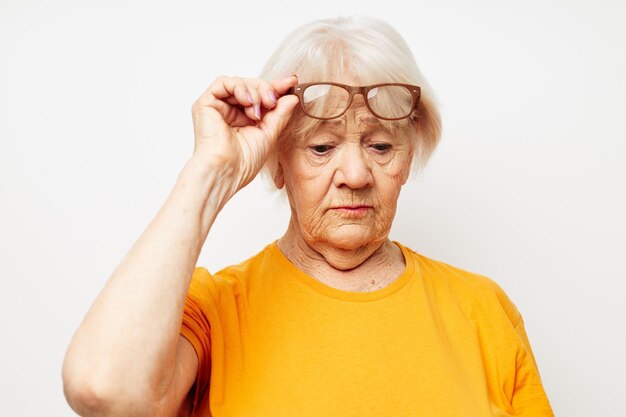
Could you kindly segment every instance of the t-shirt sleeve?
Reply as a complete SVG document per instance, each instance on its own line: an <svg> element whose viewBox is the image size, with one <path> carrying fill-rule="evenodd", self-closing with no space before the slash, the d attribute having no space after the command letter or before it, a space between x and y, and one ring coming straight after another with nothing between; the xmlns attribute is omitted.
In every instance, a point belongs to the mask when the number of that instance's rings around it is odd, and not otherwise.
<svg viewBox="0 0 626 417"><path fill-rule="evenodd" d="M512 399L512 405L518 416L523 417L539 416L552 417L554 416L552 409L546 394L541 380L536 361L534 356L526 332L521 314L515 328L524 348L524 350L520 356L516 368L514 393Z"/></svg>
<svg viewBox="0 0 626 417"><path fill-rule="evenodd" d="M537 364L526 332L523 318L516 306L500 286L492 280L492 286L500 304L514 329L520 345L516 359L516 367L513 394L511 398L511 404L517 417L554 417L553 412L543 386Z"/></svg>
<svg viewBox="0 0 626 417"><path fill-rule="evenodd" d="M196 381L193 387L193 407L196 408L199 398L203 396L208 388L210 375L210 324L205 312L207 309L207 303L210 303L210 295L207 287L210 279L210 275L207 269L202 267L196 267L193 272L192 278L184 307L183 316L180 334L190 342L195 350L198 358L198 371Z"/></svg>

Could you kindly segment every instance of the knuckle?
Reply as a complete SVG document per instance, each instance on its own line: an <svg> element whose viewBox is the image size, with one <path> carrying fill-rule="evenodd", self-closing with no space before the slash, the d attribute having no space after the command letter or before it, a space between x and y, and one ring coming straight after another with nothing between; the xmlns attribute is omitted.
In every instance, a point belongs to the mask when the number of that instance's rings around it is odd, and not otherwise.
<svg viewBox="0 0 626 417"><path fill-rule="evenodd" d="M210 97L202 97L204 98L200 98L191 104L191 110L192 114L197 114L202 112L206 107L210 107L212 103L212 101Z"/></svg>
<svg viewBox="0 0 626 417"><path fill-rule="evenodd" d="M209 87L209 89L217 85L223 85L226 81L228 78L226 75L220 74L212 81Z"/></svg>

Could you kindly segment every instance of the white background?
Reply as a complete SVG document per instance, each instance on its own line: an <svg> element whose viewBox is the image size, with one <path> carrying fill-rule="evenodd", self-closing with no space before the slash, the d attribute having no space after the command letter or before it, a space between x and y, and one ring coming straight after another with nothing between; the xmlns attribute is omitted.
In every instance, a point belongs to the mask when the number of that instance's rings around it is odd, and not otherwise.
<svg viewBox="0 0 626 417"><path fill-rule="evenodd" d="M126 1L114 2L56 1L1 1L0 8L0 404L1 416L73 416L62 395L61 362L69 340L104 282L162 205L193 148L190 106L217 74L256 76L285 34L311 19L358 13L384 18L403 34L440 100L444 127L442 142L425 171L405 186L391 237L430 257L482 274L499 282L523 314L548 396L558 417L626 416L624 346L624 268L626 199L624 157L626 149L626 3L619 1L466 1L356 2L318 1L299 4L287 1L241 3ZM282 234L289 218L286 204L259 179L235 197L218 218L198 262L212 270L245 259Z"/></svg>

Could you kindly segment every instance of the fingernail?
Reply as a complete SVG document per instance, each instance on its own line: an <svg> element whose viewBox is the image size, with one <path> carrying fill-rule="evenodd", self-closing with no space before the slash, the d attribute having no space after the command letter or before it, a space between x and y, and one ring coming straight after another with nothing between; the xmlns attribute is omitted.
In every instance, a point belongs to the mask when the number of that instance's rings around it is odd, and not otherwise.
<svg viewBox="0 0 626 417"><path fill-rule="evenodd" d="M248 91L247 94L247 98L250 103L253 103L253 100L251 95Z"/></svg>
<svg viewBox="0 0 626 417"><path fill-rule="evenodd" d="M275 95L274 92L270 90L267 94L268 94L269 99L274 103L276 103L277 100Z"/></svg>
<svg viewBox="0 0 626 417"><path fill-rule="evenodd" d="M258 120L261 120L261 115L260 106L259 104L255 104L254 107L254 112Z"/></svg>

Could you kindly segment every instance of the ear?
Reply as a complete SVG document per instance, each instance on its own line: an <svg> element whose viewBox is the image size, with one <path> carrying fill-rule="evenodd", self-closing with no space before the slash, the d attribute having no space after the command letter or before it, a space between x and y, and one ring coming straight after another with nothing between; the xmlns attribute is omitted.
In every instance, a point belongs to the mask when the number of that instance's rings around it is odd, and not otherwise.
<svg viewBox="0 0 626 417"><path fill-rule="evenodd" d="M273 178L274 183L277 188L278 189L282 189L284 186L284 178L282 165L279 163L277 163Z"/></svg>

